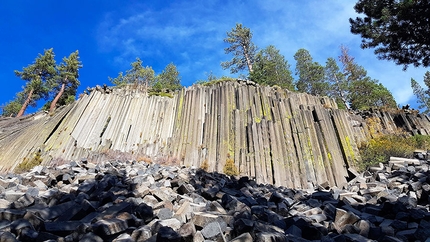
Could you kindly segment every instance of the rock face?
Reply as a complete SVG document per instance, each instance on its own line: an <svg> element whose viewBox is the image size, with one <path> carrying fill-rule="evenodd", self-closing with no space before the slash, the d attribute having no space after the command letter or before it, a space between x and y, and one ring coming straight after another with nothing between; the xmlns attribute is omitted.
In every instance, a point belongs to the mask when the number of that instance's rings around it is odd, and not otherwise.
<svg viewBox="0 0 430 242"><path fill-rule="evenodd" d="M259 184L247 177L242 177L238 180L218 173L209 173L193 168L166 166L133 161L113 161L94 164L84 160L50 168L38 166L28 173L4 175L0 177L0 241L196 241L368 241L427 241L430 237L430 215L429 208L430 180L429 163L425 160L413 160L393 159L390 163L361 174L351 171L355 176L344 189L317 186L312 189L303 190Z"/></svg>
<svg viewBox="0 0 430 242"><path fill-rule="evenodd" d="M21 119L11 118L0 119L0 171L10 171L24 160L31 160L38 151L45 165L57 165L66 160L79 160L84 157L95 162L112 159L128 159L152 161L157 163L201 167L207 164L209 171L222 172L228 158L233 160L241 175L252 177L258 182L296 188L309 188L319 184L342 187L346 185L349 169L359 161L358 144L370 138L373 133L389 133L401 129L411 134L430 134L430 123L427 117L401 111L395 114L386 112L376 111L365 116L353 114L339 109L331 99L290 92L276 88L260 86L240 80L235 82L223 82L210 86L195 85L175 93L173 98L148 95L136 89L129 88L108 90L97 88L71 105L64 107L51 116L43 113Z"/></svg>

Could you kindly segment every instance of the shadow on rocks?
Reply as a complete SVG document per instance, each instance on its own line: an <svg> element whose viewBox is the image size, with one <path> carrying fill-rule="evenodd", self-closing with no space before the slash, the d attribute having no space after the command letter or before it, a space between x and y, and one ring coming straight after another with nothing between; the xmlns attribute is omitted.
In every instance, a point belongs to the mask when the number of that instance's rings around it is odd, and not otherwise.
<svg viewBox="0 0 430 242"><path fill-rule="evenodd" d="M363 241L370 240L393 241L426 240L430 235L430 215L428 211L428 168L427 162L416 168L414 173L382 170L374 173L356 174L345 189L318 187L314 190L300 190L257 183L248 177L229 177L215 172L209 173L199 169L142 163L133 161L112 161L96 164L82 160L55 167L36 167L28 173L3 175L0 179L0 240L15 241L236 241L306 241L311 240L334 241Z"/></svg>

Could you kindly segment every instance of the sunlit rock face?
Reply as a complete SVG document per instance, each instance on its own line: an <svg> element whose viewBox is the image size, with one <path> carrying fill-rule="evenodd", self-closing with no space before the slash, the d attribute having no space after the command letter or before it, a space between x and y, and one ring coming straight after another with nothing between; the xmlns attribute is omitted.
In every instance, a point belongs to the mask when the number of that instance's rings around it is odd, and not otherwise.
<svg viewBox="0 0 430 242"><path fill-rule="evenodd" d="M310 188L320 184L344 187L349 177L348 168L354 168L360 160L358 144L370 138L375 133L391 133L401 129L411 134L430 134L430 123L427 117L401 111L392 113L375 110L366 114L354 114L345 110L338 110L335 102L329 98L291 92L274 87L260 86L248 81L239 80L232 82L221 82L209 86L195 85L173 93L172 97L150 96L143 90L130 87L122 88L95 88L88 94L83 95L73 104L57 109L54 114L39 113L21 118L0 118L0 168L2 172L11 171L21 162L31 160L37 153L45 165L56 165L73 160L85 158L94 162L109 160L132 160L193 167L205 167L207 171L223 172L227 160L233 160L239 175L251 177L257 182L295 188ZM371 128L366 121L370 116L373 121Z"/></svg>

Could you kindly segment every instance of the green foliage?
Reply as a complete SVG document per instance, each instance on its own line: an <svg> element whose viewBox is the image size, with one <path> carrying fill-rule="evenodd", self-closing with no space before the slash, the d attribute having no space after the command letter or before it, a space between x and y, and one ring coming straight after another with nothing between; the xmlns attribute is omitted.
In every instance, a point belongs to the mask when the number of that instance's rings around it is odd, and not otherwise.
<svg viewBox="0 0 430 242"><path fill-rule="evenodd" d="M57 103L58 106L62 106L67 105L74 102L76 99L76 89L70 88L66 88L63 94L59 99Z"/></svg>
<svg viewBox="0 0 430 242"><path fill-rule="evenodd" d="M294 56L294 58L296 61L296 73L299 77L296 83L296 87L299 92L303 92L308 93L312 95L316 95L325 96L328 94L329 86L328 82L325 81L324 68L318 62L313 62L313 59L308 50L303 49L299 49Z"/></svg>
<svg viewBox="0 0 430 242"><path fill-rule="evenodd" d="M409 137L409 139L416 148L417 149L425 150L429 150L430 148L430 136L426 135L416 135Z"/></svg>
<svg viewBox="0 0 430 242"><path fill-rule="evenodd" d="M66 83L77 88L80 83L78 79L79 77L79 69L83 67L82 63L79 59L79 52L77 49L76 51L70 54L69 57L63 57L62 61L58 67L57 66L58 72L58 82L61 83L68 82Z"/></svg>
<svg viewBox="0 0 430 242"><path fill-rule="evenodd" d="M365 79L354 82L351 87L354 91L350 93L351 104L351 108L355 110L365 110L376 107L396 108L397 105L390 91L376 80L372 80L369 78L365 78Z"/></svg>
<svg viewBox="0 0 430 242"><path fill-rule="evenodd" d="M15 70L15 75L19 77L26 82L23 92L24 98L21 100L23 101L21 109L16 116L21 116L24 112L28 105L35 106L37 101L43 98L47 99L52 88L52 84L56 79L58 74L56 68L56 63L54 57L55 55L52 48L51 49L45 50L43 55L40 53L33 63L25 67L20 71Z"/></svg>
<svg viewBox="0 0 430 242"><path fill-rule="evenodd" d="M66 93L67 94L62 95L58 101L57 104L58 106L62 106L67 105L72 103L76 100L76 96L75 95L71 95ZM45 111L49 111L52 103L52 101L47 101L41 108L41 110Z"/></svg>
<svg viewBox="0 0 430 242"><path fill-rule="evenodd" d="M2 116L8 117L15 116L16 116L19 111L20 110L22 105L21 102L20 102L16 100L13 100L11 101L2 107Z"/></svg>
<svg viewBox="0 0 430 242"><path fill-rule="evenodd" d="M231 73L236 73L247 68L250 74L253 70L253 65L255 58L257 47L253 44L252 39L252 33L249 28L242 26L242 24L237 23L235 27L230 31L232 32L227 32L227 36L223 41L231 45L224 49L226 54L233 53L233 60L229 61L222 62L221 65L223 69L230 69Z"/></svg>
<svg viewBox="0 0 430 242"><path fill-rule="evenodd" d="M195 84L199 85L208 86L214 85L218 83L228 81L232 81L237 80L234 78L223 76L219 78L218 78L214 75L211 73L210 73L207 80L200 80L195 83Z"/></svg>
<svg viewBox="0 0 430 242"><path fill-rule="evenodd" d="M39 84L51 84L57 77L56 63L54 59L55 55L52 47L51 49L45 50L43 55L39 53L33 64L31 64L26 67L24 67L22 71L15 70L15 75L19 77L23 80L27 82L27 86L36 89L42 87L44 92L39 94L44 95L48 95L47 90L49 86L42 86Z"/></svg>
<svg viewBox="0 0 430 242"><path fill-rule="evenodd" d="M56 79L54 83L52 83L53 87L52 94L56 96L51 103L50 108L51 113L55 108L57 104L64 105L70 103L71 98L73 97L73 101L80 83L78 79L79 77L79 69L83 67L82 63L79 59L79 53L77 49L76 51L70 54L69 57L63 57L62 63L57 67L58 74Z"/></svg>
<svg viewBox="0 0 430 242"><path fill-rule="evenodd" d="M131 63L132 68L129 70L127 70L125 75L124 76L122 72L119 73L118 77L114 78L108 77L109 81L118 86L122 86L130 84L134 84L136 87L144 85L147 88L151 87L154 83L155 79L155 73L152 67L147 66L145 67L141 64L143 64L142 60L139 59L141 58L136 58L136 61Z"/></svg>
<svg viewBox="0 0 430 242"><path fill-rule="evenodd" d="M417 149L422 149L426 150L430 148L430 136L416 135L417 136L406 137L399 135L383 135L372 139L368 142L363 144L359 147L360 153L362 159L362 163L360 165L360 170L364 170L369 166L375 165L379 163L384 163L388 161L391 156L396 157L413 158L413 152Z"/></svg>
<svg viewBox="0 0 430 242"><path fill-rule="evenodd" d="M230 158L228 158L224 166L223 171L226 175L230 176L234 176L239 174L237 168L234 163L234 160Z"/></svg>
<svg viewBox="0 0 430 242"><path fill-rule="evenodd" d="M24 93L22 92L20 92L16 94L15 99L11 100L11 101L4 105L2 105L2 116L6 117L15 116L17 115L21 108L24 101Z"/></svg>
<svg viewBox="0 0 430 242"><path fill-rule="evenodd" d="M430 38L429 34L430 24L429 4L428 1L396 0L387 1L375 0L359 0L354 7L356 12L365 16L354 19L350 19L351 29L351 33L361 35L362 39L361 48L375 48L375 54L381 59L393 60L397 65L403 65L405 70L410 63L416 67L421 66L427 67L430 66Z"/></svg>
<svg viewBox="0 0 430 242"><path fill-rule="evenodd" d="M424 109L423 113L429 114L430 112L430 71L425 72L424 81L425 86L426 84L427 89L425 90L420 86L418 82L417 82L413 79L411 79L411 86L413 90L413 92L416 96L419 104L419 109Z"/></svg>
<svg viewBox="0 0 430 242"><path fill-rule="evenodd" d="M345 100L343 100L340 98L335 98L335 101L338 107L338 109L347 110L348 108L348 107L344 101Z"/></svg>
<svg viewBox="0 0 430 242"><path fill-rule="evenodd" d="M325 73L326 79L329 84L331 88L329 89L328 94L330 97L335 99L340 109L342 107L343 109L347 108L347 101L348 103L347 97L349 93L349 86L347 80L337 64L335 59L330 57L326 60Z"/></svg>
<svg viewBox="0 0 430 242"><path fill-rule="evenodd" d="M126 71L125 75L120 71L119 75L115 78L108 77L109 81L116 85L120 87L127 85L134 85L135 88L144 86L145 90L149 90L149 95L155 95L172 97L172 94L168 94L167 92L177 90L181 88L179 72L176 66L172 63L168 64L163 71L159 75L155 76L155 73L151 66L143 67L142 62L138 57L135 62L131 63L132 69Z"/></svg>
<svg viewBox="0 0 430 242"><path fill-rule="evenodd" d="M14 101L13 105L20 103L21 108L17 114L18 117L22 115L27 107L28 106L36 106L36 102L41 99L47 99L52 96L55 96L52 102L51 109L57 104L62 105L70 101L71 97L76 95L76 91L80 83L77 78L79 77L78 71L83 66L79 60L79 54L77 50L69 55L69 57L63 57L63 62L59 65L56 64L55 55L52 48L51 49L45 50L43 55L40 53L33 63L24 68L20 71L15 70L16 75L26 82L24 89L20 94L20 98Z"/></svg>
<svg viewBox="0 0 430 242"><path fill-rule="evenodd" d="M31 159L25 158L23 160L15 169L15 172L21 173L24 172L31 170L34 167L41 164L43 161L43 159L41 157L41 150L37 151Z"/></svg>
<svg viewBox="0 0 430 242"><path fill-rule="evenodd" d="M70 104L74 102L76 100L76 96L74 95L67 95L67 96L64 100L64 105Z"/></svg>
<svg viewBox="0 0 430 242"><path fill-rule="evenodd" d="M336 91L335 98L342 100L344 104L341 106L350 107L354 102L354 108L361 105L361 99L356 101L356 98L361 98L353 86L356 84L368 79L366 70L355 62L353 57L349 54L349 50L346 46L340 45L341 54L338 58L342 65L341 71L334 66L334 70L337 79L334 88Z"/></svg>
<svg viewBox="0 0 430 242"><path fill-rule="evenodd" d="M270 45L257 53L253 67L253 70L250 74L250 79L260 84L271 86L277 85L278 86L290 90L294 90L293 82L293 78L290 70L290 66L283 56L279 52L274 46Z"/></svg>
<svg viewBox="0 0 430 242"><path fill-rule="evenodd" d="M341 54L338 58L338 61L342 64L341 69L334 58L328 58L326 62L325 73L326 79L330 86L330 91L329 89L328 95L336 100L339 108L349 108L352 102L357 103L357 100L352 100L359 96L355 94L356 90L352 87L354 83L361 82L368 78L366 70L355 62L353 57L349 54L349 50L346 46L342 45L340 46Z"/></svg>
<svg viewBox="0 0 430 242"><path fill-rule="evenodd" d="M341 55L339 56L339 60L342 64L342 69L340 70L333 58L328 58L326 65L326 77L331 86L329 95L335 99L340 107L349 107L356 110L358 109L363 110L376 107L396 108L396 103L390 91L376 80L373 80L367 76L367 71L355 62L353 57L349 55L348 50L345 46L341 46Z"/></svg>
<svg viewBox="0 0 430 242"><path fill-rule="evenodd" d="M123 76L123 72L119 72L118 76L114 78L108 77L109 81L113 84L119 87L120 87L124 86L128 84L128 81L126 80L124 74Z"/></svg>
<svg viewBox="0 0 430 242"><path fill-rule="evenodd" d="M164 91L174 91L180 89L181 87L180 81L181 81L178 71L176 67L173 63L169 63L165 68L156 78L156 81L152 88L155 91L159 91L157 92Z"/></svg>

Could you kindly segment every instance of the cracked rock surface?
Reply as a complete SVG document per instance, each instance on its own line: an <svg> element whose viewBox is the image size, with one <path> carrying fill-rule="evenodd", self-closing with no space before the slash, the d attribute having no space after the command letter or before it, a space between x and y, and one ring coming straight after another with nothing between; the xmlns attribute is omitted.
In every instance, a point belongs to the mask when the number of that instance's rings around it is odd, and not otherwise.
<svg viewBox="0 0 430 242"><path fill-rule="evenodd" d="M38 166L24 174L8 174L0 176L0 241L232 241L236 242L261 241L425 241L430 238L430 221L429 202L430 188L429 163L422 157L415 160L394 158L387 164L372 168L362 174L351 169L348 185L342 188L329 187L325 184L316 185L314 189L301 190L260 184L246 177L236 178L192 168L165 166L128 161L108 161L96 164L83 160L55 167Z"/></svg>

